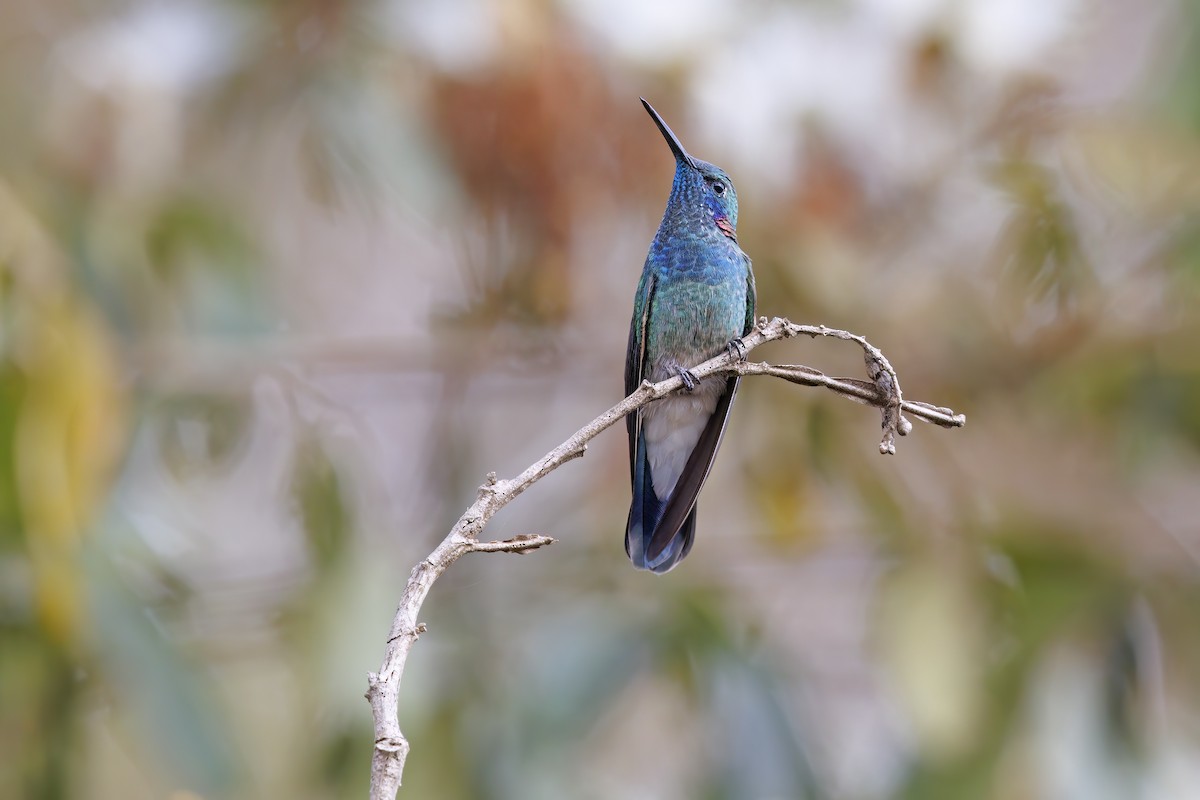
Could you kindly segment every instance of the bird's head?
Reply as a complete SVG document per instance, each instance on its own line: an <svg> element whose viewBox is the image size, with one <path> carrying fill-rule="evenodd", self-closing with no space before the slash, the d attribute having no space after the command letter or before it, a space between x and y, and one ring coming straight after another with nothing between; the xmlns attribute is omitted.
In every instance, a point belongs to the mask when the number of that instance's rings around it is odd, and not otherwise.
<svg viewBox="0 0 1200 800"><path fill-rule="evenodd" d="M675 210L690 219L700 219L703 223L712 224L726 236L736 242L736 229L738 214L737 192L725 171L715 165L695 158L687 152L675 134L651 105L643 98L642 103L666 140L676 159L676 169L671 197L667 207L670 214L672 205L676 206Z"/></svg>

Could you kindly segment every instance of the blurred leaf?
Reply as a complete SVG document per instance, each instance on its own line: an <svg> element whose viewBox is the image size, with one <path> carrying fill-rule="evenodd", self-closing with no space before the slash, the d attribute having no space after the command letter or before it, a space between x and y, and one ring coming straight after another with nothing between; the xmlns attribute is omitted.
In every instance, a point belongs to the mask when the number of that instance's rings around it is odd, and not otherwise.
<svg viewBox="0 0 1200 800"><path fill-rule="evenodd" d="M151 264L166 281L184 280L184 271L195 264L189 262L194 258L203 258L211 268L232 274L252 259L255 250L239 224L230 214L219 206L193 198L179 198L164 205L146 231L146 248Z"/></svg>
<svg viewBox="0 0 1200 800"><path fill-rule="evenodd" d="M23 393L15 422L13 450L21 522L36 577L37 604L42 624L63 643L73 640L80 623L80 578L76 561L76 546L106 493L123 435L123 405L115 374L116 368L103 331L84 309L65 301L52 301L22 334L33 358L25 368Z"/></svg>
<svg viewBox="0 0 1200 800"><path fill-rule="evenodd" d="M13 627L10 617L0 625L0 749L6 756L0 760L0 796L35 800L57 800L71 796L71 755L78 738L80 684L75 668L58 646L35 630L25 626ZM9 616L0 606L0 615Z"/></svg>
<svg viewBox="0 0 1200 800"><path fill-rule="evenodd" d="M164 285L172 291L170 300L183 315L184 321L196 330L238 334L258 332L264 328L263 309L266 300L257 270L258 254L256 245L241 223L225 205L196 197L184 196L167 201L146 226L145 246L150 265Z"/></svg>
<svg viewBox="0 0 1200 800"><path fill-rule="evenodd" d="M368 793L370 776L369 770L364 769L364 764L369 764L374 751L373 730L352 728L332 734L325 742L319 771L325 785L331 789L334 796L362 796Z"/></svg>
<svg viewBox="0 0 1200 800"><path fill-rule="evenodd" d="M1128 341L1089 351L1040 374L1033 387L1038 402L1075 424L1094 424L1113 432L1113 440L1121 445L1131 465L1143 462L1165 444L1173 446L1183 439L1200 448L1200 356L1191 345L1195 337L1190 329L1166 331L1153 341ZM1080 416L1080 409L1086 409L1086 416Z"/></svg>
<svg viewBox="0 0 1200 800"><path fill-rule="evenodd" d="M1137 757L1143 756L1149 743L1148 736L1154 723L1147 720L1153 716L1151 710L1160 699L1154 695L1161 691L1161 646L1154 618L1147 604L1143 600L1134 602L1129 612L1115 616L1109 637L1108 650L1103 662L1104 686L1104 716L1113 746L1125 754Z"/></svg>
<svg viewBox="0 0 1200 800"><path fill-rule="evenodd" d="M1081 250L1071 210L1058 198L1053 176L1045 167L1026 161L1008 161L994 169L992 176L997 185L1011 197L1014 206L997 249L1001 262L1001 271L1020 291L1017 302L1023 305L1032 305L1036 302L1049 302L1054 310L1061 312L1072 309L1096 282L1091 267Z"/></svg>
<svg viewBox="0 0 1200 800"><path fill-rule="evenodd" d="M1118 572L1102 559L1070 546L1054 526L1029 519L1012 518L996 528L995 546L1011 560L1016 573L1017 591L1002 591L998 596L1005 621L1023 648L1020 658L1032 655L1065 631L1089 620L1107 619L1114 609L1124 607L1125 585Z"/></svg>
<svg viewBox="0 0 1200 800"><path fill-rule="evenodd" d="M437 714L419 729L420 739L412 742L414 756L406 763L403 791L411 792L414 797L435 797L447 800L485 800L471 782L487 782L485 765L479 763L479 754L464 741L462 733L467 724L463 719L463 712L469 707L466 702L444 705ZM499 782L494 776L490 779L494 783Z"/></svg>
<svg viewBox="0 0 1200 800"><path fill-rule="evenodd" d="M1177 232L1171 254L1170 265L1176 268L1187 281L1195 283L1200 281L1200 222L1192 220Z"/></svg>
<svg viewBox="0 0 1200 800"><path fill-rule="evenodd" d="M778 679L764 666L743 658L733 659L721 658L706 664L708 708L705 715L722 723L711 730L710 778L704 797L713 800L739 800L743 798L818 798L823 796L813 770L808 749L788 710L793 700Z"/></svg>
<svg viewBox="0 0 1200 800"><path fill-rule="evenodd" d="M13 459L4 457L0 461L0 553L23 547L19 516L17 487ZM24 387L21 373L4 360L0 358L0 453L11 454L14 446L17 418Z"/></svg>
<svg viewBox="0 0 1200 800"><path fill-rule="evenodd" d="M192 394L168 398L159 408L157 414L160 454L164 463L177 480L184 481L197 475L229 470L244 451L249 439L253 411L248 397L241 395L206 395Z"/></svg>
<svg viewBox="0 0 1200 800"><path fill-rule="evenodd" d="M123 709L130 710L145 739L168 765L167 776L179 775L184 784L177 787L215 796L231 791L243 767L226 731L228 724L194 655L180 650L178 635L156 622L152 609L147 608L118 574L107 553L96 546L87 559L91 605L99 662Z"/></svg>
<svg viewBox="0 0 1200 800"><path fill-rule="evenodd" d="M731 652L736 652L735 633L731 626L719 592L690 591L685 587L672 597L672 603L666 608L662 617L654 621L648 637L654 643L656 667L685 689L699 702L705 689L704 677L699 673L703 664Z"/></svg>
<svg viewBox="0 0 1200 800"><path fill-rule="evenodd" d="M83 598L85 582L79 559L79 545L106 498L125 435L125 410L115 355L106 330L91 309L75 295L64 271L61 253L17 197L0 180L0 579L0 687L0 748L7 756L0 770L0 794L58 800L75 788L71 776L81 719L81 685L77 659L83 650L88 608Z"/></svg>
<svg viewBox="0 0 1200 800"><path fill-rule="evenodd" d="M1179 18L1175 20L1172 33L1177 39L1175 68L1161 95L1161 109L1166 119L1188 125L1195 131L1200 131L1200 97L1195 90L1200 74L1200 3L1190 0L1179 5Z"/></svg>
<svg viewBox="0 0 1200 800"><path fill-rule="evenodd" d="M351 509L346 500L341 478L336 467L317 439L311 436L299 445L292 468L291 492L298 509L311 554L319 568L327 569L341 558L351 540L353 525Z"/></svg>

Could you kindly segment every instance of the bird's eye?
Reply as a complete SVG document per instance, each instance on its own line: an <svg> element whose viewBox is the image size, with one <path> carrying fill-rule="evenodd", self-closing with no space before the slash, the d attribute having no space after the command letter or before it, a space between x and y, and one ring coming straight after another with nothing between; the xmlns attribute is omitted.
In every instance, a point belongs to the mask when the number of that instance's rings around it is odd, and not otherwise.
<svg viewBox="0 0 1200 800"><path fill-rule="evenodd" d="M712 184L712 189L715 194L719 196L725 195L726 188L725 184L720 181L714 181Z"/></svg>

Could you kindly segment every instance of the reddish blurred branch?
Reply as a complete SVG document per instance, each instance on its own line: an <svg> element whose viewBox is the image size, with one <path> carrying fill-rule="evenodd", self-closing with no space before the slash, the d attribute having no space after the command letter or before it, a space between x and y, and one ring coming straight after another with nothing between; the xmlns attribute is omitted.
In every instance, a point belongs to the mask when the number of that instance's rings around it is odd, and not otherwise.
<svg viewBox="0 0 1200 800"><path fill-rule="evenodd" d="M634 393L600 415L513 479L499 480L490 472L474 503L465 511L446 538L411 573L394 618L380 671L369 675L366 696L371 704L375 727L370 796L373 800L392 800L399 789L409 746L398 724L398 692L409 649L426 627L416 619L433 582L457 559L468 552L525 553L556 541L547 535L524 535L501 541L480 541L479 536L494 514L537 481L565 463L584 454L589 441L628 414L683 387L681 378L676 376L655 384L644 382ZM804 385L822 386L846 397L881 408L884 419L880 453L895 454L895 435L905 436L912 428L903 412L944 427L963 427L966 417L947 409L903 399L896 373L881 352L860 336L822 326L798 325L778 317L768 321L764 317L757 328L742 339L741 354L731 350L714 357L690 370L697 379L716 374L771 375ZM798 336L833 337L855 342L863 349L869 381L829 377L809 367L744 361L744 355L763 343Z"/></svg>

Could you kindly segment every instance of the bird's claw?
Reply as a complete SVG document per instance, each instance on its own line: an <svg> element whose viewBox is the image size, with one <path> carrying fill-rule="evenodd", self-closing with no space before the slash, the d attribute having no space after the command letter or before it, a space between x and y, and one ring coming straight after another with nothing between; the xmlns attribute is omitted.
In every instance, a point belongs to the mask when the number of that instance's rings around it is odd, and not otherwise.
<svg viewBox="0 0 1200 800"><path fill-rule="evenodd" d="M739 361L744 361L747 359L748 351L743 341L739 338L734 338L728 342L727 349L729 354Z"/></svg>
<svg viewBox="0 0 1200 800"><path fill-rule="evenodd" d="M678 371L678 374L682 381L684 390L689 393L692 393L698 385L698 380L690 370L681 367Z"/></svg>

